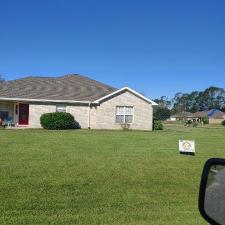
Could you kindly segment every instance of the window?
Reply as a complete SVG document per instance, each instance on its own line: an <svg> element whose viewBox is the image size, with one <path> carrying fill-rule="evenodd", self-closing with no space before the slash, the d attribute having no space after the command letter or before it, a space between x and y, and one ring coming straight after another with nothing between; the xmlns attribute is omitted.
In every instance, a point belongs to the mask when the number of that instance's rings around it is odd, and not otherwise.
<svg viewBox="0 0 225 225"><path fill-rule="evenodd" d="M56 108L56 112L66 112L66 106L64 105L57 105Z"/></svg>
<svg viewBox="0 0 225 225"><path fill-rule="evenodd" d="M116 123L120 123L121 124L126 123L131 124L133 121L134 107L130 106L120 106L116 107Z"/></svg>

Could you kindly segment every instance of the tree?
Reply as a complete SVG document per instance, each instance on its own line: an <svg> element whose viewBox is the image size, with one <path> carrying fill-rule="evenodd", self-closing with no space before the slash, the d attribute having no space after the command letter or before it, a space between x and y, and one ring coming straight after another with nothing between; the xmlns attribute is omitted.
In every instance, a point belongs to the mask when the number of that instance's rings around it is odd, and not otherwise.
<svg viewBox="0 0 225 225"><path fill-rule="evenodd" d="M184 94L180 92L178 92L178 94L177 92L172 100L173 107L172 109L172 113L174 114L179 113L185 111L186 111L184 103L185 94Z"/></svg>
<svg viewBox="0 0 225 225"><path fill-rule="evenodd" d="M166 96L162 96L158 99L153 100L157 103L158 103L158 106L156 107L154 107L153 112L154 119L159 120L165 120L169 118L171 114L169 109L171 106L171 102Z"/></svg>
<svg viewBox="0 0 225 225"><path fill-rule="evenodd" d="M168 108L157 106L159 107L155 107L153 113L153 115L154 119L159 120L165 120L169 118L170 118L171 114L169 109Z"/></svg>
<svg viewBox="0 0 225 225"><path fill-rule="evenodd" d="M188 100L188 111L193 113L198 111L200 110L198 101L199 93L198 91L193 91L193 93L192 91L190 95L189 93Z"/></svg>
<svg viewBox="0 0 225 225"><path fill-rule="evenodd" d="M186 93L180 93L182 92L177 93L173 99L172 100L173 107L172 108L172 112L175 113L182 112L186 111L194 113L194 112L199 111L207 110L215 108L217 109L221 109L221 110L225 108L225 91L223 88L213 87L209 87L204 91L200 92L196 91L191 92L190 94Z"/></svg>
<svg viewBox="0 0 225 225"><path fill-rule="evenodd" d="M171 106L171 101L167 98L169 97L163 96L162 96L158 99L153 100L161 107L166 108L170 108Z"/></svg>
<svg viewBox="0 0 225 225"><path fill-rule="evenodd" d="M209 108L207 109L218 108L223 108L225 100L225 93L224 89L215 87L210 87L204 91L203 98L204 96L203 101L205 102L205 106Z"/></svg>

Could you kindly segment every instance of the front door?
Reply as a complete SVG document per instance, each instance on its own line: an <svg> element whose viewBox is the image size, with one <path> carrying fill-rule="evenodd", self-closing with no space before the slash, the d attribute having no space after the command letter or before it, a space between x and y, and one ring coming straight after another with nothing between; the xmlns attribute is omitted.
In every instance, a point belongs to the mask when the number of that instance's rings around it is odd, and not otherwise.
<svg viewBox="0 0 225 225"><path fill-rule="evenodd" d="M29 119L29 104L21 104L20 102L19 107L19 125L28 125Z"/></svg>

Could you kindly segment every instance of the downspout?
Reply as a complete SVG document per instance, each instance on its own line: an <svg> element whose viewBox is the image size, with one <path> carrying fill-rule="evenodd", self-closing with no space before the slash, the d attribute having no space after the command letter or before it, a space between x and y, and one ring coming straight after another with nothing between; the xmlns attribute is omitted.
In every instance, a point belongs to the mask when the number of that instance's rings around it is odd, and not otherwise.
<svg viewBox="0 0 225 225"><path fill-rule="evenodd" d="M91 129L90 124L91 126L90 122L91 123L90 121L91 117L90 119L91 109L91 102L89 102L89 106L88 119L88 129Z"/></svg>

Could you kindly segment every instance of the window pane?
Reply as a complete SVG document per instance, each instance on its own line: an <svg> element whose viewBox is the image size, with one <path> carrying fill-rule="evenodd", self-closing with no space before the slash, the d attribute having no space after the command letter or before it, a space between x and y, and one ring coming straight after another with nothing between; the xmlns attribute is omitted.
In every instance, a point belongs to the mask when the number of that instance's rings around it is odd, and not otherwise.
<svg viewBox="0 0 225 225"><path fill-rule="evenodd" d="M133 107L126 107L125 110L125 114L128 115L133 115Z"/></svg>
<svg viewBox="0 0 225 225"><path fill-rule="evenodd" d="M117 107L116 114L119 115L124 115L124 107Z"/></svg>
<svg viewBox="0 0 225 225"><path fill-rule="evenodd" d="M126 115L125 118L125 123L132 123L133 121L133 116L131 115Z"/></svg>
<svg viewBox="0 0 225 225"><path fill-rule="evenodd" d="M61 105L57 105L59 106L56 106L56 112L66 112L66 106Z"/></svg>
<svg viewBox="0 0 225 225"><path fill-rule="evenodd" d="M116 123L124 123L124 116L118 115L116 117Z"/></svg>

